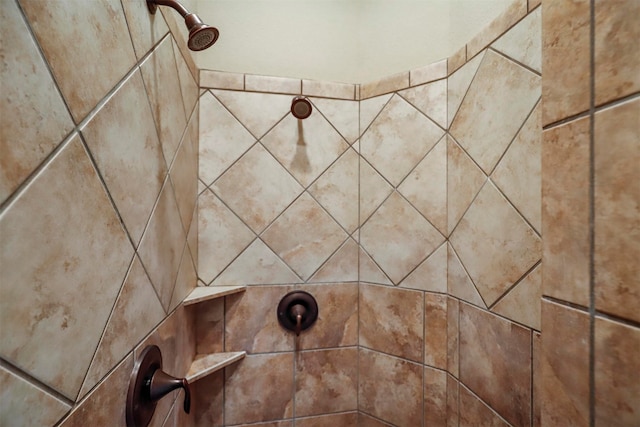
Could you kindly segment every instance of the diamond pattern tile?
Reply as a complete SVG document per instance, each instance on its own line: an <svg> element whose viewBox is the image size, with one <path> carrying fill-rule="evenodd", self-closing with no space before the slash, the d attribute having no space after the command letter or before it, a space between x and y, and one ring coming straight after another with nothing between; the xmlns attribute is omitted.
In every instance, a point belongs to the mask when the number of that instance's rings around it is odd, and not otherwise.
<svg viewBox="0 0 640 427"><path fill-rule="evenodd" d="M368 128L391 98L392 94L387 94L360 101L360 135L362 135Z"/></svg>
<svg viewBox="0 0 640 427"><path fill-rule="evenodd" d="M356 101L350 101L321 98L312 98L312 103L327 119L337 130L347 142L351 144L358 139L359 135L358 123L359 113L359 103Z"/></svg>
<svg viewBox="0 0 640 427"><path fill-rule="evenodd" d="M366 249L395 284L399 282L427 257L434 249L444 241L444 237L401 196L395 191L367 222L361 228L361 244Z"/></svg>
<svg viewBox="0 0 640 427"><path fill-rule="evenodd" d="M216 181L211 188L238 216L258 234L262 232L303 190L293 177L281 166L261 144L256 144Z"/></svg>
<svg viewBox="0 0 640 427"><path fill-rule="evenodd" d="M374 283L379 284L392 285L392 283L385 273L384 273L366 252L360 248L359 259L359 278L361 282Z"/></svg>
<svg viewBox="0 0 640 427"><path fill-rule="evenodd" d="M400 95L426 115L432 120L443 128L447 128L447 80L443 79L427 84L418 86L399 92Z"/></svg>
<svg viewBox="0 0 640 427"><path fill-rule="evenodd" d="M542 267L539 265L523 279L500 300L491 310L508 318L537 330L541 329L541 309L542 287Z"/></svg>
<svg viewBox="0 0 640 427"><path fill-rule="evenodd" d="M448 125L452 123L457 112L481 63L485 53L484 51L478 55L459 69L448 78L447 103Z"/></svg>
<svg viewBox="0 0 640 427"><path fill-rule="evenodd" d="M482 171L468 156L452 138L447 136L447 201L448 231L451 233L486 181L486 177Z"/></svg>
<svg viewBox="0 0 640 427"><path fill-rule="evenodd" d="M447 265L448 276L447 279L447 290L448 294L480 307L486 308L486 306L474 284L462 265L458 257L452 247L448 244Z"/></svg>
<svg viewBox="0 0 640 427"><path fill-rule="evenodd" d="M345 282L358 280L358 256L359 248L357 243L352 239L348 239L327 261L312 277L310 281L317 282Z"/></svg>
<svg viewBox="0 0 640 427"><path fill-rule="evenodd" d="M541 73L542 52L541 17L541 12L542 8L538 8L534 12L530 14L505 34L492 44L492 47L513 59Z"/></svg>
<svg viewBox="0 0 640 427"><path fill-rule="evenodd" d="M307 192L300 197L262 234L263 241L268 245L297 273L305 280L309 278L346 239L347 235L340 227L320 206Z"/></svg>
<svg viewBox="0 0 640 427"><path fill-rule="evenodd" d="M359 181L360 189L360 224L363 224L393 191L392 186L367 162L361 158L360 161L360 177Z"/></svg>
<svg viewBox="0 0 640 427"><path fill-rule="evenodd" d="M400 287L404 287L432 292L447 293L447 245L443 244L437 249L409 275L400 283Z"/></svg>
<svg viewBox="0 0 640 427"><path fill-rule="evenodd" d="M392 185L397 186L437 142L444 133L438 126L398 96L394 96L361 138L360 152Z"/></svg>

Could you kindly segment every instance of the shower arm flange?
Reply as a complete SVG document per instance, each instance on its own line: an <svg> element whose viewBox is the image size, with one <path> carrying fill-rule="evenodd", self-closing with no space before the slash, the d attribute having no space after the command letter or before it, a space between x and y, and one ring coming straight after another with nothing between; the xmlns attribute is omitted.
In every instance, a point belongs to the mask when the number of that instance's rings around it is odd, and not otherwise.
<svg viewBox="0 0 640 427"><path fill-rule="evenodd" d="M157 6L168 6L174 9L184 18L191 13L177 1L173 0L147 0L147 5L149 10L151 14L155 14L156 10L157 10Z"/></svg>

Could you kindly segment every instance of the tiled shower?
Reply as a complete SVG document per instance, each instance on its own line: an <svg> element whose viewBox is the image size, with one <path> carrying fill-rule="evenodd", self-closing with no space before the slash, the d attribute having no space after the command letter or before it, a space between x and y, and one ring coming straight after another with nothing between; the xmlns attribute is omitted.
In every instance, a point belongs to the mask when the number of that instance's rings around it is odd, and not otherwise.
<svg viewBox="0 0 640 427"><path fill-rule="evenodd" d="M194 406L190 417L181 412L181 393L160 401L151 426L476 426L635 425L638 421L640 331L635 313L638 301L638 172L638 64L629 45L617 40L640 40L631 18L640 12L633 1L605 2L552 2L518 1L449 59L376 81L357 85L197 70L174 17L167 12L150 19L143 1L67 2L63 11L58 2L3 1L1 37L21 49L3 50L2 161L0 232L2 239L1 355L2 391L0 415L3 425L124 425L124 401L134 360L147 343L160 345L168 372L183 376L195 352L246 351L244 360L193 383ZM314 294L321 310L317 324L298 338L279 327L274 311L281 297L295 288ZM247 285L246 291L185 309L180 303L197 283L201 286ZM101 39L91 22L108 23L122 40L103 39L100 49L67 49L79 37ZM293 96L308 95L315 111L301 122L288 113ZM621 248L622 258L610 259L613 247ZM88 62L95 72L79 71Z"/></svg>

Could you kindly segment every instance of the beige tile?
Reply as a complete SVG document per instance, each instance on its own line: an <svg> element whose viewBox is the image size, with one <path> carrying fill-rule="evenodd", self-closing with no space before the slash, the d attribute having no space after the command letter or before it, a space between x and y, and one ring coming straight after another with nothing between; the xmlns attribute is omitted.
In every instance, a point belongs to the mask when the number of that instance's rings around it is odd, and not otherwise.
<svg viewBox="0 0 640 427"><path fill-rule="evenodd" d="M460 308L460 380L503 417L513 425L528 425L531 418L531 331L484 311L463 303ZM463 417L464 407L461 401L461 421ZM471 422L465 425L485 425Z"/></svg>
<svg viewBox="0 0 640 427"><path fill-rule="evenodd" d="M640 48L640 29L636 18L640 15L640 2L633 0L626 0L606 1L598 0L595 4L594 16L595 20L595 39L594 43L595 67L595 104L599 105L640 91L640 56L638 52Z"/></svg>
<svg viewBox="0 0 640 427"><path fill-rule="evenodd" d="M296 417L296 425L299 427L323 427L346 426L358 426L358 412L347 412L349 413L332 414L315 417L301 418Z"/></svg>
<svg viewBox="0 0 640 427"><path fill-rule="evenodd" d="M378 266L365 251L360 248L359 261L359 280L362 282L366 282L379 284L392 285L391 281L387 276Z"/></svg>
<svg viewBox="0 0 640 427"><path fill-rule="evenodd" d="M108 0L98 3L90 3L80 0L73 0L62 4L55 2L43 2L31 0L21 0L20 4L41 47L58 84L76 122L81 121L133 66L136 60L125 17L120 1Z"/></svg>
<svg viewBox="0 0 640 427"><path fill-rule="evenodd" d="M170 31L162 15L158 13L154 14L150 14L145 0L124 0L122 3L127 21L131 38L138 61Z"/></svg>
<svg viewBox="0 0 640 427"><path fill-rule="evenodd" d="M361 136L366 131L373 121L380 113L384 107L392 97L392 93L363 100L359 102L360 106L360 118L359 120L360 126L359 132Z"/></svg>
<svg viewBox="0 0 640 427"><path fill-rule="evenodd" d="M355 202L358 198L358 173L359 155L353 150L347 150L337 161L328 168L326 172L319 177L309 188L309 192L332 216L348 233L352 233L358 226L358 206Z"/></svg>
<svg viewBox="0 0 640 427"><path fill-rule="evenodd" d="M394 96L362 137L360 142L361 154L395 186L399 184L424 156L438 141L444 133L440 128L401 98Z"/></svg>
<svg viewBox="0 0 640 427"><path fill-rule="evenodd" d="M40 425L45 426L54 425L71 407L66 403L47 393L20 377L0 366L0 382L2 386L0 393L0 417L4 427L20 427L30 425Z"/></svg>
<svg viewBox="0 0 640 427"><path fill-rule="evenodd" d="M227 89L234 90L244 90L244 74L200 69L200 88L206 88Z"/></svg>
<svg viewBox="0 0 640 427"><path fill-rule="evenodd" d="M590 249L589 222L590 199L588 182L590 177L589 118L583 118L543 132L542 155L542 220L543 248L543 294L585 306L589 305L589 277Z"/></svg>
<svg viewBox="0 0 640 427"><path fill-rule="evenodd" d="M438 294L425 293L425 307L424 312L425 316L424 323L425 328L424 337L425 348L424 351L424 363L431 366L442 369L447 369L447 299L446 295Z"/></svg>
<svg viewBox="0 0 640 427"><path fill-rule="evenodd" d="M155 49L151 55L141 64L140 68L148 95L166 162L170 166L180 142L187 122L183 105L179 100L182 99L180 82L176 65L171 38L165 38Z"/></svg>
<svg viewBox="0 0 640 427"><path fill-rule="evenodd" d="M459 308L460 302L456 299L448 296L447 299L447 371L452 375L457 378L459 377Z"/></svg>
<svg viewBox="0 0 640 427"><path fill-rule="evenodd" d="M527 272L541 258L541 240L490 182L484 187L451 236L450 241L487 305L492 305L504 292Z"/></svg>
<svg viewBox="0 0 640 427"><path fill-rule="evenodd" d="M201 97L199 116L200 127L199 138L199 178L208 186L236 161L245 152L255 143L255 139L224 107L219 101L208 92Z"/></svg>
<svg viewBox="0 0 640 427"><path fill-rule="evenodd" d="M83 136L87 144L123 220L134 242L138 244L163 184L167 170L143 83L140 73L136 71L81 130Z"/></svg>
<svg viewBox="0 0 640 427"><path fill-rule="evenodd" d="M403 89L409 87L409 72L404 72L384 77L376 81L368 82L360 85L360 99L365 99Z"/></svg>
<svg viewBox="0 0 640 427"><path fill-rule="evenodd" d="M285 420L281 421L278 421L259 423L244 424L232 426L235 427L293 427L293 421L291 420Z"/></svg>
<svg viewBox="0 0 640 427"><path fill-rule="evenodd" d="M81 143L77 134L62 149L19 196L0 213L0 234L3 240L0 262L2 280L0 288L0 321L6 333L0 343L0 354L2 358L71 399L77 395L133 255L133 250L117 216ZM68 347L77 350L69 353Z"/></svg>
<svg viewBox="0 0 640 427"><path fill-rule="evenodd" d="M447 376L446 372L428 367L424 367L424 426L446 426L447 418Z"/></svg>
<svg viewBox="0 0 640 427"><path fill-rule="evenodd" d="M309 282L349 282L358 280L358 264L359 248L357 243L352 239L348 239L325 263L311 278Z"/></svg>
<svg viewBox="0 0 640 427"><path fill-rule="evenodd" d="M443 137L419 164L412 171L397 189L415 207L443 234L447 234L447 141Z"/></svg>
<svg viewBox="0 0 640 427"><path fill-rule="evenodd" d="M389 422L398 427L412 427L422 425L423 409L423 400L422 396L423 386L423 369L420 365L362 348L359 352L359 409L376 417ZM394 387L394 393L389 392L389 387Z"/></svg>
<svg viewBox="0 0 640 427"><path fill-rule="evenodd" d="M541 326L541 321L540 317L541 309L542 285L542 267L539 265L501 299L491 310L506 317L536 330L540 330Z"/></svg>
<svg viewBox="0 0 640 427"><path fill-rule="evenodd" d="M199 96L199 90L198 85L178 47L173 39L173 50L177 68L185 114L188 120L192 115L195 106Z"/></svg>
<svg viewBox="0 0 640 427"><path fill-rule="evenodd" d="M321 98L311 98L313 104L317 109L343 137L347 142L351 144L359 138L359 102Z"/></svg>
<svg viewBox="0 0 640 427"><path fill-rule="evenodd" d="M88 392L117 364L156 326L164 319L165 312L159 299L138 257L135 256L109 319L84 382L80 394L81 398Z"/></svg>
<svg viewBox="0 0 640 427"><path fill-rule="evenodd" d="M214 194L206 190L198 199L198 227L199 231L198 238L198 277L207 283L212 280L251 243L255 236Z"/></svg>
<svg viewBox="0 0 640 427"><path fill-rule="evenodd" d="M447 202L448 232L452 232L486 181L486 177L482 171L469 157L451 137L447 136Z"/></svg>
<svg viewBox="0 0 640 427"><path fill-rule="evenodd" d="M448 244L447 263L447 290L448 294L467 302L482 308L486 308L486 304L480 295L478 290L466 271L454 249Z"/></svg>
<svg viewBox="0 0 640 427"><path fill-rule="evenodd" d="M447 125L447 80L444 78L434 82L413 87L399 92L400 95L441 127L446 129Z"/></svg>
<svg viewBox="0 0 640 427"><path fill-rule="evenodd" d="M594 231L595 293L597 309L639 322L640 287L638 283L640 268L637 261L640 256L640 100L636 99L595 114L595 227Z"/></svg>
<svg viewBox="0 0 640 427"><path fill-rule="evenodd" d="M386 286L364 285L360 288L359 303L359 345L421 363L423 359L424 311L423 292L404 290Z"/></svg>
<svg viewBox="0 0 640 427"><path fill-rule="evenodd" d="M212 286L274 284L297 283L301 279L279 258L260 239L256 239L213 281Z"/></svg>
<svg viewBox="0 0 640 427"><path fill-rule="evenodd" d="M192 217L190 224L191 224L189 229L187 233L187 240L188 250L193 263L197 268L198 254L198 212L197 199L196 201L196 205L193 212Z"/></svg>
<svg viewBox="0 0 640 427"><path fill-rule="evenodd" d="M0 98L0 153L0 204L4 201L62 140L71 130L73 126L70 116L34 40L31 36L15 2L4 2L0 12L0 33L3 41L0 53L2 60L0 71L0 81L2 81L2 94Z"/></svg>
<svg viewBox="0 0 640 427"><path fill-rule="evenodd" d="M302 83L301 80L297 79L281 77L261 76L257 75L245 74L245 90L249 91L264 92L291 94L301 94Z"/></svg>
<svg viewBox="0 0 640 427"><path fill-rule="evenodd" d="M193 394L193 399L192 404L194 408L192 412L194 419L194 424L196 427L215 426L220 426L224 425L223 421L224 401L224 371L219 371L199 380L193 384L190 384Z"/></svg>
<svg viewBox="0 0 640 427"><path fill-rule="evenodd" d="M543 300L542 305L542 345L540 357L540 404L543 409L541 416L542 425L558 425L589 426L589 315L585 312Z"/></svg>
<svg viewBox="0 0 640 427"><path fill-rule="evenodd" d="M370 416L365 414L360 410L358 413L358 427L388 427L392 425L379 420Z"/></svg>
<svg viewBox="0 0 640 427"><path fill-rule="evenodd" d="M276 253L301 277L306 280L314 273L345 240L348 236L339 226L308 194L304 193L270 226L265 231L262 236L264 242ZM299 220L304 217L304 221Z"/></svg>
<svg viewBox="0 0 640 427"><path fill-rule="evenodd" d="M348 144L322 116L316 113L304 120L298 120L290 114L271 131L260 140L265 146L289 171L303 186L307 187L317 178L343 153L348 149Z"/></svg>
<svg viewBox="0 0 640 427"><path fill-rule="evenodd" d="M313 295L317 302L319 307L318 319L308 333L301 335L297 343L297 350L353 346L358 344L358 298L359 288L357 283L338 283L340 284L310 285L301 286L298 288Z"/></svg>
<svg viewBox="0 0 640 427"><path fill-rule="evenodd" d="M393 191L392 186L367 162L361 157L359 171L359 184L360 188L359 195L359 204L360 226L374 213Z"/></svg>
<svg viewBox="0 0 640 427"><path fill-rule="evenodd" d="M191 257L189 249L187 245L185 245L179 267L175 285L171 297L167 312L173 311L194 289L197 285L197 273L195 265Z"/></svg>
<svg viewBox="0 0 640 427"><path fill-rule="evenodd" d="M532 410L533 414L532 421L532 427L541 427L541 415L542 411L541 404L541 389L542 377L540 361L541 347L541 334L538 332L533 332L532 353L532 373L533 371L532 380L532 391L533 395L532 402Z"/></svg>
<svg viewBox="0 0 640 427"><path fill-rule="evenodd" d="M541 9L539 8L531 13L514 27L492 44L492 47L509 57L514 59L520 63L529 67L539 73L541 72L542 53L541 16Z"/></svg>
<svg viewBox="0 0 640 427"><path fill-rule="evenodd" d="M483 426L490 427L509 427L510 424L506 422L497 414L464 386L463 385L460 389L459 405L460 409L459 420L459 427L466 427ZM518 424L522 426L527 424Z"/></svg>
<svg viewBox="0 0 640 427"><path fill-rule="evenodd" d="M188 125L188 130L184 135L180 146L178 150L170 171L171 180L175 190L176 200L183 225L185 230L189 230L197 200L198 164L197 115L194 115ZM196 137L194 138L189 130L196 128Z"/></svg>
<svg viewBox="0 0 640 427"><path fill-rule="evenodd" d="M361 96L360 84L356 84L355 87L355 100L361 101L360 100L362 99Z"/></svg>
<svg viewBox="0 0 640 427"><path fill-rule="evenodd" d="M473 80L484 57L484 51L465 64L463 59L462 66L450 75L447 82L447 103L448 125L451 125L458 110L468 90L470 85Z"/></svg>
<svg viewBox="0 0 640 427"><path fill-rule="evenodd" d="M409 275L401 282L399 286L414 289L428 291L443 293L447 293L447 246L444 244L437 249Z"/></svg>
<svg viewBox="0 0 640 427"><path fill-rule="evenodd" d="M539 6L542 2L542 0L528 0L528 7L529 11L532 11L535 7Z"/></svg>
<svg viewBox="0 0 640 427"><path fill-rule="evenodd" d="M171 8L160 7L158 10L164 18L178 47L182 54L194 78L198 75L198 69L193 58L193 52L189 50L187 43L188 33L185 29L184 19ZM183 0L182 3L186 5L189 10L193 11L196 6L193 2L193 0Z"/></svg>
<svg viewBox="0 0 640 427"><path fill-rule="evenodd" d="M259 93L213 90L213 93L220 101L256 138L260 138L285 116L289 113L292 99L291 95L279 95Z"/></svg>
<svg viewBox="0 0 640 427"><path fill-rule="evenodd" d="M640 409L637 404L640 400L640 360L637 356L637 352L640 347L640 328L597 317L595 323L595 425L617 427L636 425L640 422Z"/></svg>
<svg viewBox="0 0 640 427"><path fill-rule="evenodd" d="M281 354L261 355L249 355L239 364L225 369L225 421L228 425L261 421L278 420L291 417L293 409L294 385L293 353L285 353Z"/></svg>
<svg viewBox="0 0 640 427"><path fill-rule="evenodd" d="M515 0L510 3L506 9L472 39L467 44L467 56L472 57L474 56L516 23L527 14L527 0Z"/></svg>
<svg viewBox="0 0 640 427"><path fill-rule="evenodd" d="M358 404L357 400L358 378L358 351L356 347L350 348L314 351L298 353L296 357L296 382L295 387L296 417L299 417L329 413L357 410Z"/></svg>
<svg viewBox="0 0 640 427"><path fill-rule="evenodd" d="M546 125L585 111L589 108L590 96L589 76L590 72L590 0L578 0L570 2L543 2L542 9L542 25L544 30L542 34L542 66L545 74L545 78L542 83L542 95L543 99L542 124Z"/></svg>
<svg viewBox="0 0 640 427"><path fill-rule="evenodd" d="M448 74L452 74L461 67L467 62L467 48L466 44L457 50L448 58L447 63Z"/></svg>
<svg viewBox="0 0 640 427"><path fill-rule="evenodd" d="M398 193L394 192L374 215L361 227L360 244L366 249L385 272L396 284L402 280L444 241L444 237L427 221L403 198Z"/></svg>
<svg viewBox="0 0 640 427"><path fill-rule="evenodd" d="M194 322L196 344L195 355L225 352L225 310L226 298L217 298L212 300L204 301L194 305L187 309L192 311Z"/></svg>
<svg viewBox="0 0 640 427"><path fill-rule="evenodd" d="M459 383L456 379L449 375L447 375L447 416L446 423L447 427L459 427L459 391L460 387Z"/></svg>
<svg viewBox="0 0 640 427"><path fill-rule="evenodd" d="M293 286L261 286L259 287L250 287L244 292L232 295L226 297L225 318L225 351L246 351L251 354L273 352L290 351L294 350L294 335L280 326L275 312L279 302L287 293L293 290Z"/></svg>
<svg viewBox="0 0 640 427"><path fill-rule="evenodd" d="M148 224L139 246L138 253L155 289L159 296L164 308L168 308L177 276L184 247L186 240L174 194L170 181L166 180Z"/></svg>
<svg viewBox="0 0 640 427"><path fill-rule="evenodd" d="M497 186L539 234L541 230L541 142L542 130L540 120L540 104L538 104L523 126L505 154L496 167L491 177L493 181Z"/></svg>
<svg viewBox="0 0 640 427"><path fill-rule="evenodd" d="M293 177L277 162L261 144L256 144L216 181L211 188L238 216L258 234L262 232L303 190Z"/></svg>
<svg viewBox="0 0 640 427"><path fill-rule="evenodd" d="M350 100L355 100L355 85L351 84L334 82L320 81L308 80L302 79L302 95L331 98Z"/></svg>
<svg viewBox="0 0 640 427"><path fill-rule="evenodd" d="M410 71L410 85L415 86L447 77L447 59L444 59Z"/></svg>
<svg viewBox="0 0 640 427"><path fill-rule="evenodd" d="M451 133L467 152L487 174L491 172L539 99L540 95L540 77L522 67L492 51L488 50L451 126Z"/></svg>

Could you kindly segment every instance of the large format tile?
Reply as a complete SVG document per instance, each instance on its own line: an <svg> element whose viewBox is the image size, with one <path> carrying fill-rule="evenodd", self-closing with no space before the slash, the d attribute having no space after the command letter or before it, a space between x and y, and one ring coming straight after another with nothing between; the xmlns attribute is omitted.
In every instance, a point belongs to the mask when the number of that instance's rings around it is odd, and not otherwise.
<svg viewBox="0 0 640 427"><path fill-rule="evenodd" d="M224 400L224 371L219 371L205 377L190 385L194 395L192 403L193 407L192 412L194 418L193 422L196 427L204 427L223 426Z"/></svg>
<svg viewBox="0 0 640 427"><path fill-rule="evenodd" d="M343 137L347 142L351 144L357 140L359 136L359 102L338 100L322 98L313 98L312 101L316 107L329 122Z"/></svg>
<svg viewBox="0 0 640 427"><path fill-rule="evenodd" d="M0 322L6 332L0 343L0 353L3 358L71 399L77 395L133 255L133 249L78 136L74 136L38 176L0 215L0 234L3 240L0 262L2 279L0 289Z"/></svg>
<svg viewBox="0 0 640 427"><path fill-rule="evenodd" d="M392 285L391 281L388 277L365 251L360 246L359 255L359 280L362 282L374 283L388 285Z"/></svg>
<svg viewBox="0 0 640 427"><path fill-rule="evenodd" d="M465 386L460 387L459 408L459 427L474 427L478 426L489 427L509 427L509 424L502 419L490 408L467 389ZM526 421L522 424L516 425L527 425Z"/></svg>
<svg viewBox="0 0 640 427"><path fill-rule="evenodd" d="M138 0L124 0L122 2L135 52L139 60L168 33L169 29L161 13L151 14L147 6L146 1Z"/></svg>
<svg viewBox="0 0 640 427"><path fill-rule="evenodd" d="M410 88L403 91L399 92L400 95L426 115L443 129L447 129L447 79L443 79L423 85Z"/></svg>
<svg viewBox="0 0 640 427"><path fill-rule="evenodd" d="M196 105L199 95L199 87L192 73L174 38L173 40L173 48L178 74L184 110L187 121L192 115L192 113L197 112L194 108Z"/></svg>
<svg viewBox="0 0 640 427"><path fill-rule="evenodd" d="M67 2L44 2L32 0L21 0L20 2L66 101L76 122L80 122L133 66L136 60L121 2L116 0L107 0L99 2L88 2L81 0L71 0Z"/></svg>
<svg viewBox="0 0 640 427"><path fill-rule="evenodd" d="M443 243L439 248L434 251L431 255L400 283L400 287L408 288L427 291L443 293L447 293L447 245Z"/></svg>
<svg viewBox="0 0 640 427"><path fill-rule="evenodd" d="M447 81L447 129L451 125L460 106L469 89L470 85L476 74L484 56L484 52L482 52L453 73L449 77Z"/></svg>
<svg viewBox="0 0 640 427"><path fill-rule="evenodd" d="M540 73L541 71L542 53L541 8L531 13L505 34L492 44L493 48Z"/></svg>
<svg viewBox="0 0 640 427"><path fill-rule="evenodd" d="M352 239L348 239L325 263L311 278L309 282L354 282L358 280L359 256L359 245Z"/></svg>
<svg viewBox="0 0 640 427"><path fill-rule="evenodd" d="M427 427L446 426L447 412L447 375L446 371L439 370L428 367L424 367L424 425Z"/></svg>
<svg viewBox="0 0 640 427"><path fill-rule="evenodd" d="M198 117L195 113L191 118L175 158L170 173L171 178L175 191L176 200L183 225L185 230L189 230L197 200L198 168Z"/></svg>
<svg viewBox="0 0 640 427"><path fill-rule="evenodd" d="M72 129L73 123L60 94L34 41L15 2L4 2L0 11L0 31L2 42L0 49L1 62L0 77L2 84L2 93L0 97L0 147L0 204L5 200Z"/></svg>
<svg viewBox="0 0 640 427"><path fill-rule="evenodd" d="M392 97L392 94L384 95L360 101L360 113L359 124L360 122L359 131L361 136L369 127L373 121L379 114Z"/></svg>
<svg viewBox="0 0 640 427"><path fill-rule="evenodd" d="M541 308L542 286L542 266L538 265L500 300L491 310L506 317L536 330L540 330L541 326Z"/></svg>

